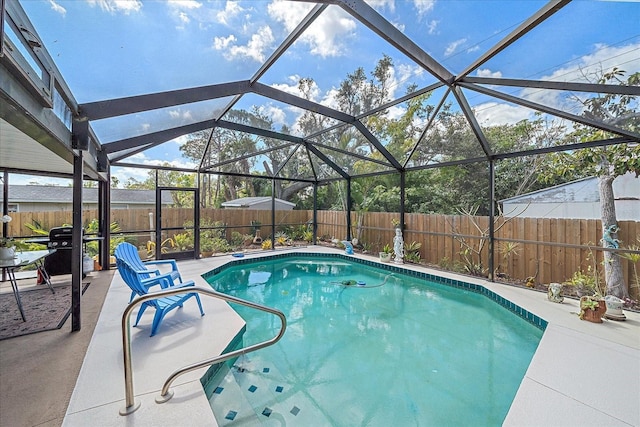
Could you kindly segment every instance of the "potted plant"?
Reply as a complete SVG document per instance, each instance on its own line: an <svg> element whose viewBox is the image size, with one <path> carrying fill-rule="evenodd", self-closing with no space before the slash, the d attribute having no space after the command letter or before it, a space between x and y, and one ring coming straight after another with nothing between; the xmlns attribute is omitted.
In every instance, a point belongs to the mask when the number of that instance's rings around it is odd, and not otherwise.
<svg viewBox="0 0 640 427"><path fill-rule="evenodd" d="M579 316L581 320L585 320L596 323L602 323L602 318L606 312L607 308L605 301L597 295L592 296L582 296L580 299L580 311Z"/></svg>
<svg viewBox="0 0 640 427"><path fill-rule="evenodd" d="M5 260L9 260L14 258L15 254L15 242L13 238L4 236L0 240L0 259ZM4 224L9 222L13 219L9 215L5 215L0 218L0 222Z"/></svg>
<svg viewBox="0 0 640 427"><path fill-rule="evenodd" d="M588 274L583 273L582 270L578 270L574 273L572 277L563 283L563 284L574 287L576 293L579 298L586 295L593 295L597 290L597 286L595 276L589 273L591 270L589 265Z"/></svg>
<svg viewBox="0 0 640 427"><path fill-rule="evenodd" d="M623 312L622 308L624 304L624 300L612 295L607 295L604 299L607 309L606 308L605 318L613 320L623 321L627 319Z"/></svg>
<svg viewBox="0 0 640 427"><path fill-rule="evenodd" d="M389 262L391 261L391 257L393 250L389 244L386 244L379 253L380 261L383 262Z"/></svg>

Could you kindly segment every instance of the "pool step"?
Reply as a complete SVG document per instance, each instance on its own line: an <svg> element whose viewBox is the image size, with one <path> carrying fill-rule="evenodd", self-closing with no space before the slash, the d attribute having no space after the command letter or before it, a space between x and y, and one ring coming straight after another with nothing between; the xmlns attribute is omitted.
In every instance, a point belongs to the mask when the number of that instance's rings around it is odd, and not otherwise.
<svg viewBox="0 0 640 427"><path fill-rule="evenodd" d="M277 369L271 364L258 357L254 359L249 356L245 355L238 358L233 366L220 372L215 380L218 384L209 401L219 426L258 425L313 425L326 418L301 390L292 390Z"/></svg>

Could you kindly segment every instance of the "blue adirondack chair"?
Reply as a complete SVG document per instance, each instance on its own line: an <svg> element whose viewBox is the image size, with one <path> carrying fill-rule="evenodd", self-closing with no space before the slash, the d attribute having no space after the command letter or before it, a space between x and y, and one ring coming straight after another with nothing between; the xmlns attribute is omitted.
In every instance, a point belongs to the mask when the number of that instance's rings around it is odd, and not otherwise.
<svg viewBox="0 0 640 427"><path fill-rule="evenodd" d="M154 336L162 320L167 313L176 308L182 307L185 301L192 297L195 297L202 316L204 315L200 299L198 294L194 292L188 292L188 287L196 285L193 281L189 281L182 283L174 284L170 273L161 274L156 276L142 278L147 275L138 271L126 261L122 259L117 259L116 262L118 270L124 281L132 290L135 295L146 295L151 286L158 285L162 288L176 287L185 288L185 294L181 294L158 298L144 302L141 306L138 313L134 327L138 324L144 311L149 307L155 308L155 313L150 336Z"/></svg>
<svg viewBox="0 0 640 427"><path fill-rule="evenodd" d="M135 246L126 242L122 242L116 248L114 254L116 260L121 259L125 261L140 273L140 279L147 279L161 274L159 269L149 269L148 266L159 265L170 265L171 269L170 273L173 283L176 279L182 284L182 279L177 267L176 261L171 259L166 260L148 261L143 262L140 258L137 250ZM129 303L134 299L137 293L132 291ZM153 284L157 284L158 283L152 280Z"/></svg>

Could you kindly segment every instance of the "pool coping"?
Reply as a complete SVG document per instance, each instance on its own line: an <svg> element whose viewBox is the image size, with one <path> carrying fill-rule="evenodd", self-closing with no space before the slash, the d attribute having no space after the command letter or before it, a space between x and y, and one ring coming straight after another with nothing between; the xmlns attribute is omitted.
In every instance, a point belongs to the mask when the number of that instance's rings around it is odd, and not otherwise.
<svg viewBox="0 0 640 427"><path fill-rule="evenodd" d="M605 321L602 325L580 321L575 314L578 310L577 300L566 300L562 305L546 301L546 294L410 264L399 266L377 262L377 257L357 254L346 257L388 269L402 268L411 274L436 276L453 284L467 283L472 287L482 286L498 302L506 300L547 324L545 332L503 424L508 426L537 425L640 425L640 412L637 405L640 388L640 313L625 312L628 320L624 322ZM122 309L130 293L116 272L113 279L72 396L63 425L68 426L95 424L97 419L104 426L182 425L187 418L190 425L217 425L211 412L200 379L207 369L192 372L174 384L175 398L159 406L154 400L168 374L183 365L185 355L197 358L202 354L222 351L245 324L225 302L202 299L206 314L202 319L193 307L184 309L166 319L156 337L148 338L150 323L143 318L140 327L134 329L132 335L132 349L134 356L134 370L135 398L142 403L141 409L126 417L117 414L124 405L124 389L120 327ZM230 255L193 261L179 261L179 267L185 279L194 279L198 285L207 285L201 275L228 263L301 252L343 257L343 251L316 246L312 247L248 254L243 258L235 258ZM189 337L185 338L184 325L188 325Z"/></svg>

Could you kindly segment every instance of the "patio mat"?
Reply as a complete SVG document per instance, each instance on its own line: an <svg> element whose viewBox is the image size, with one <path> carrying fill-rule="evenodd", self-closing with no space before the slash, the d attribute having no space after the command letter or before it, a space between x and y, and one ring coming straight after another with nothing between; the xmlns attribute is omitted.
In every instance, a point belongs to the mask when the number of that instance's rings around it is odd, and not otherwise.
<svg viewBox="0 0 640 427"><path fill-rule="evenodd" d="M54 287L55 295L47 288L19 292L26 319L26 323L22 321L15 298L12 292L0 294L0 340L50 330L61 328L71 312L71 285ZM83 283L82 295L86 290L91 283Z"/></svg>

